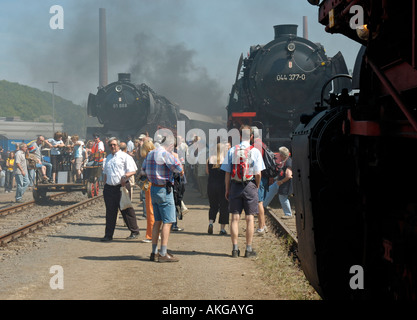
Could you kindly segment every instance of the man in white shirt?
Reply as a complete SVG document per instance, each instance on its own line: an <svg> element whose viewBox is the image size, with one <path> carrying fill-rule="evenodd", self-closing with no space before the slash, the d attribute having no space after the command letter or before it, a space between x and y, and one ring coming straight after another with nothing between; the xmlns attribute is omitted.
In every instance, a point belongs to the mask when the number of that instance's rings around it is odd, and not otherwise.
<svg viewBox="0 0 417 320"><path fill-rule="evenodd" d="M126 138L128 139L127 144L127 148L126 152L133 157L134 157L134 155L133 151L135 148L134 141L133 143L132 138L130 135Z"/></svg>
<svg viewBox="0 0 417 320"><path fill-rule="evenodd" d="M106 209L106 221L105 236L100 241L112 241L116 224L117 216L120 205L121 193L121 187L128 186L130 177L136 173L137 167L132 157L126 153L120 150L120 141L116 138L112 137L107 141L112 153L107 156L104 168L104 177L105 183L103 193ZM128 208L121 211L124 220L131 234L127 239L134 239L138 237L139 233L135 212L133 208Z"/></svg>

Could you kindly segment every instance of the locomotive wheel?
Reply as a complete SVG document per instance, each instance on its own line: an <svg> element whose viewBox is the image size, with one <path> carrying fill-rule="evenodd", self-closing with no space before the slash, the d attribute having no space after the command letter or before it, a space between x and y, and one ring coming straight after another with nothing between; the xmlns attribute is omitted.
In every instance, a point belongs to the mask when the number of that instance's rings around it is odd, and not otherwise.
<svg viewBox="0 0 417 320"><path fill-rule="evenodd" d="M99 194L99 189L100 191L99 186L99 181L97 180L95 184L95 196L98 196Z"/></svg>
<svg viewBox="0 0 417 320"><path fill-rule="evenodd" d="M95 183L93 182L88 182L87 185L87 194L88 198L92 198L96 196Z"/></svg>
<svg viewBox="0 0 417 320"><path fill-rule="evenodd" d="M33 197L35 201L35 203L40 204L45 202L47 198L46 194L47 194L46 190L41 190L34 188L33 189Z"/></svg>

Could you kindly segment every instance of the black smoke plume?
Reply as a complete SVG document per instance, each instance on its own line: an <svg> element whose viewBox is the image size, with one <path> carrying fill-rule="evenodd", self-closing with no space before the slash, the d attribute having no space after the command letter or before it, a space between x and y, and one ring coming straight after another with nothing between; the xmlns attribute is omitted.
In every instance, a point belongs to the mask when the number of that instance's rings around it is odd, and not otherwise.
<svg viewBox="0 0 417 320"><path fill-rule="evenodd" d="M198 66L194 61L194 57L198 54L194 50L187 48L186 44L182 42L170 44L157 37L150 34L140 33L135 38L136 49L132 57L133 61L130 71L134 82L144 82L160 94L166 96L168 99L177 104L182 108L198 113L214 115L225 115L225 108L226 101L222 101L223 94L223 90L217 81L209 76L208 71L204 66Z"/></svg>

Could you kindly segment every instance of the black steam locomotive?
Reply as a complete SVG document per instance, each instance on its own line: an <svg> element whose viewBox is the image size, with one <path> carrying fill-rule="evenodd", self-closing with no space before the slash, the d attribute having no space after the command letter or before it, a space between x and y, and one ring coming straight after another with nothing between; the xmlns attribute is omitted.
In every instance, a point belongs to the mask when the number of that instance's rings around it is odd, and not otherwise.
<svg viewBox="0 0 417 320"><path fill-rule="evenodd" d="M417 171L415 151L417 147L417 53L416 39L417 1L326 1L320 3L319 22L326 26L326 32L340 33L364 45L358 56L353 76L353 87L359 91L355 94L335 96L329 104L321 104L310 117L305 117L294 133L292 144L298 242L298 252L303 270L311 283L325 299L417 299L417 289ZM308 0L317 6L320 0ZM352 23L364 22L352 29Z"/></svg>
<svg viewBox="0 0 417 320"><path fill-rule="evenodd" d="M87 128L87 135L90 136L94 132L99 132L104 135L124 138L130 135L137 136L142 132L148 132L153 138L154 132L160 128L168 128L174 132L179 120L188 120L180 112L177 106L172 103L166 98L156 93L149 87L145 84L137 85L133 84L130 80L130 74L126 73L120 73L118 81L111 83L104 87L99 88L97 94L89 94L87 110L89 116L96 117L103 127L93 127Z"/></svg>
<svg viewBox="0 0 417 320"><path fill-rule="evenodd" d="M283 145L290 147L291 133L295 128L301 114L311 110L311 105L320 100L322 93L326 98L332 86L327 87L325 92L321 93L322 83L330 79L337 74L344 74L348 72L343 56L340 52L332 58L328 58L322 45L312 42L307 39L297 36L297 25L279 25L274 27L275 33L275 39L267 44L252 46L247 58L243 59L243 54L239 62L235 83L232 88L227 108L228 116L228 128L238 127L243 123L256 125L263 130L263 141L274 150ZM340 88L350 84L348 80L339 78L334 81L334 91L339 92ZM243 64L243 76L239 77Z"/></svg>

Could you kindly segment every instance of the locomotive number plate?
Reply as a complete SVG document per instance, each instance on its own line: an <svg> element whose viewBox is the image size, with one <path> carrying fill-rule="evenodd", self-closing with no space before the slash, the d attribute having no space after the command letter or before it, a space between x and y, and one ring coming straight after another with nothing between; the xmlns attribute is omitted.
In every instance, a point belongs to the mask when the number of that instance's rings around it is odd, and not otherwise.
<svg viewBox="0 0 417 320"><path fill-rule="evenodd" d="M113 109L123 108L127 108L128 106L128 104L126 103L121 103L117 104L113 104Z"/></svg>
<svg viewBox="0 0 417 320"><path fill-rule="evenodd" d="M306 80L306 74L302 73L304 74L294 73L290 73L292 74L278 74L276 78L277 81L296 81L300 80L302 81Z"/></svg>

